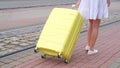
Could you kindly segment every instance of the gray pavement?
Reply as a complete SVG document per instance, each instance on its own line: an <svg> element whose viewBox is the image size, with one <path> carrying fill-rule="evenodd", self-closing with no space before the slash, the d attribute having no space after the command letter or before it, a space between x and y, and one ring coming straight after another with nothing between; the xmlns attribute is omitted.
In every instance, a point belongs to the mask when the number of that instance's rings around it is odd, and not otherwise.
<svg viewBox="0 0 120 68"><path fill-rule="evenodd" d="M3 9L11 9L20 8L24 8L37 7L41 7L50 6L61 5L65 5L72 4L77 2L77 0L0 0L0 7L1 11ZM118 0L110 0L113 2L120 1Z"/></svg>
<svg viewBox="0 0 120 68"><path fill-rule="evenodd" d="M0 9L5 9L18 8L22 8L35 7L41 7L46 6L59 5L72 4L76 2L78 0L1 0L0 3Z"/></svg>
<svg viewBox="0 0 120 68"><path fill-rule="evenodd" d="M111 64L110 68L120 68L120 58L119 58L115 61L113 61L115 62Z"/></svg>
<svg viewBox="0 0 120 68"><path fill-rule="evenodd" d="M20 27L39 24L44 24L49 14L54 7L70 8L71 8L71 4L69 5L61 5L51 6L41 7L27 8L13 9L4 10L0 10L0 30L4 30L7 29ZM116 1L116 0L112 2L111 5L110 10L110 14L118 14L120 10L119 7L119 5L120 1Z"/></svg>
<svg viewBox="0 0 120 68"><path fill-rule="evenodd" d="M53 6L41 7L28 8L14 9L4 10L0 10L0 30L8 29L13 28L26 26L40 24L44 24L46 20L49 15L49 14L54 7L71 8L70 7L72 6L70 5L61 5L57 6Z"/></svg>

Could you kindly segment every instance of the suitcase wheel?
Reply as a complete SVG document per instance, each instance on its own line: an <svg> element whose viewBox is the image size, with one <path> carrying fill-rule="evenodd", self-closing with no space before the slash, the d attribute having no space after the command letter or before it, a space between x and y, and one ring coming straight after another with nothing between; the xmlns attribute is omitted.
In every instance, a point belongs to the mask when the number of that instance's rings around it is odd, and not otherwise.
<svg viewBox="0 0 120 68"><path fill-rule="evenodd" d="M58 58L62 58L62 55L60 54L59 53Z"/></svg>
<svg viewBox="0 0 120 68"><path fill-rule="evenodd" d="M67 60L65 60L64 63L68 64L70 62Z"/></svg>
<svg viewBox="0 0 120 68"><path fill-rule="evenodd" d="M37 49L34 49L34 52L37 53L38 52Z"/></svg>
<svg viewBox="0 0 120 68"><path fill-rule="evenodd" d="M46 58L46 55L44 54L40 56L42 57L40 58Z"/></svg>

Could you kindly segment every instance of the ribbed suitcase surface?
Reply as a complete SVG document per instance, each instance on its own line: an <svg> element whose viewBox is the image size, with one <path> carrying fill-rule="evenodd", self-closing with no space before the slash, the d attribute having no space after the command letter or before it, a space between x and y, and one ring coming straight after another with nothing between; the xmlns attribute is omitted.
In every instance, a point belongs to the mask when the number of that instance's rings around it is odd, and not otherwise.
<svg viewBox="0 0 120 68"><path fill-rule="evenodd" d="M65 59L66 62L70 62L69 61L72 55L72 51L73 52L78 38L81 30L82 29L83 19L83 18L77 10L68 9L64 8L54 8L50 14L48 19L39 37L39 40L38 41L35 49L46 55L54 56L58 56L64 59Z"/></svg>

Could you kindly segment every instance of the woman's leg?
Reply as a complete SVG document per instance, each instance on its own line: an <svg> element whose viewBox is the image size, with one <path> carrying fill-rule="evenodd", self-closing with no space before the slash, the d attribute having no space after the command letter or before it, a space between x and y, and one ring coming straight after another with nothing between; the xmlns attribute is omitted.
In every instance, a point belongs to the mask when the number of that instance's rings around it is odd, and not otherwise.
<svg viewBox="0 0 120 68"><path fill-rule="evenodd" d="M92 27L93 21L94 20L89 20L88 32L87 37L88 35L87 39L88 38L87 42L89 46L90 44L90 42L92 33L92 29L93 25Z"/></svg>
<svg viewBox="0 0 120 68"><path fill-rule="evenodd" d="M89 19L88 29L87 36L87 44L85 48L86 51L90 50L90 45L89 47L91 38L92 33L92 29L93 25L92 27L93 21L92 19Z"/></svg>
<svg viewBox="0 0 120 68"><path fill-rule="evenodd" d="M98 36L99 27L101 20L99 19L95 19L97 20L93 20L92 25L92 29L91 27L92 30L90 40L90 45L89 43L90 49L90 50L94 50L94 46Z"/></svg>

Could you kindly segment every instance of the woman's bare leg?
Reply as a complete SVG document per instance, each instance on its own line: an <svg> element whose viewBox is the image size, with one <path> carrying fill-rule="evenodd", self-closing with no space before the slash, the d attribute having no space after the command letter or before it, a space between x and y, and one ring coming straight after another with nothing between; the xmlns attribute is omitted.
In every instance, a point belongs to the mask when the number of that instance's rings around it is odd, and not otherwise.
<svg viewBox="0 0 120 68"><path fill-rule="evenodd" d="M89 46L90 44L90 42L92 33L92 29L93 25L92 27L93 21L94 20L89 20L88 33L87 35L89 36L87 37L88 39L87 42Z"/></svg>
<svg viewBox="0 0 120 68"><path fill-rule="evenodd" d="M90 45L89 43L90 49L90 50L94 50L94 46L98 36L99 27L101 20L99 19L95 19L97 20L93 20L92 25L92 29L91 27L92 30L90 40Z"/></svg>

